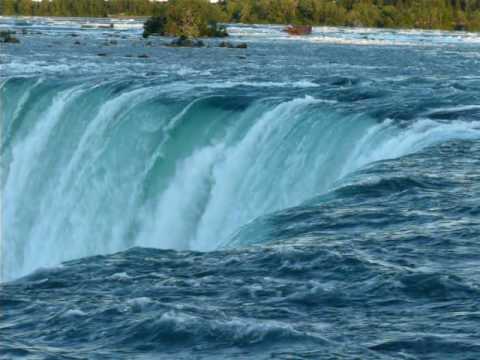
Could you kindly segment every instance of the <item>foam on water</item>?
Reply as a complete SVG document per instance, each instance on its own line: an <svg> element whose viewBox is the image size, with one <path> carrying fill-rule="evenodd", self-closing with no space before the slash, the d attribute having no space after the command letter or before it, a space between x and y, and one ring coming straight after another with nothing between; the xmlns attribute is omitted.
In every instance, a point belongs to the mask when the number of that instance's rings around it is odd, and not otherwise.
<svg viewBox="0 0 480 360"><path fill-rule="evenodd" d="M248 49L223 49L213 39L205 49L178 49L162 46L169 40L161 37L142 40L138 29L79 30L82 21L29 19L35 32L18 33L21 44L0 44L0 123L1 217L0 358L225 359L442 359L469 360L479 358L478 328L480 208L480 60L474 34L393 30L317 28L309 38L289 38L278 26L232 26L232 41L248 41ZM350 44L312 43L316 38L329 38ZM376 46L382 41L395 46Z"/></svg>
<svg viewBox="0 0 480 360"><path fill-rule="evenodd" d="M385 29L363 28L343 28L323 26L321 27L314 27L311 36L297 37L299 36L290 36L282 31L284 26L262 26L240 25L230 25L229 30L233 36L247 37L251 37L260 41L279 41L284 40L304 42L341 44L362 45L379 45L402 46L408 45L413 46L452 45L453 44L480 44L480 36L476 33L423 30L405 30Z"/></svg>
<svg viewBox="0 0 480 360"><path fill-rule="evenodd" d="M233 40L247 40L250 46L245 52L235 49L173 49L163 46L165 39L154 39L152 47L139 38L138 21L113 21L132 28L124 33L114 29L77 31L89 19L33 19L33 27L48 27L41 35L28 34L21 38L22 46L7 46L0 65L2 114L6 119L2 137L2 193L5 204L3 210L3 252L14 256L2 257L2 279L12 279L43 266L53 266L65 260L123 250L135 245L186 250L215 250L230 242L235 233L259 217L295 206L328 191L355 172L377 161L402 157L451 140L479 139L478 98L478 58L469 56L475 49L479 34L378 29L315 28L312 37L290 37L278 26L230 25ZM382 49L371 45L378 43L403 44L403 48ZM348 43L352 46L311 43L318 41ZM0 24L11 26L12 18L0 18ZM463 67L452 67L452 57L458 58ZM444 76L439 78L437 68L448 68ZM104 45L107 39L118 39L115 45ZM83 45L73 44L72 31ZM372 61L371 54L381 56L382 62ZM138 55L148 52L150 57L139 61ZM97 57L101 47L109 56ZM417 47L428 42L431 49Z"/></svg>
<svg viewBox="0 0 480 360"><path fill-rule="evenodd" d="M206 139L199 133L193 138L188 134L190 126L197 126L191 117L197 112L203 113L210 98L202 98L192 101L157 128L139 149L130 154L118 146L132 140L130 126L133 114L165 91L160 87L139 87L109 96L109 84L98 84L93 87L82 85L67 88L58 93L39 116L37 121L20 137L14 135L8 150L11 154L4 189L6 228L18 228L17 232L8 235L3 251L19 255L6 258L2 266L5 278L10 279L27 273L41 266L52 266L64 260L125 249L133 245L177 249L214 250L226 243L237 230L259 216L297 205L317 194L327 191L340 179L370 163L414 153L432 145L454 139L480 139L480 122L455 121L446 123L422 118L403 129L390 120L377 123L364 116L343 116L333 110L334 102L307 96L270 104L256 103L240 113L234 123L223 123ZM144 198L146 185L161 166L169 171L155 189L153 198ZM68 157L58 157L56 146L67 138L69 143ZM19 103L23 108L38 87L37 80ZM189 144L190 150L171 153L177 141ZM66 115L76 111L80 122L72 128ZM203 126L215 128L221 113L214 114ZM148 153L148 141L156 141L154 152ZM78 109L83 98L92 108ZM33 177L45 176L43 183L31 182ZM36 198L34 207L26 207L25 202ZM20 223L30 221L32 225L22 229ZM92 95L100 90L101 96Z"/></svg>

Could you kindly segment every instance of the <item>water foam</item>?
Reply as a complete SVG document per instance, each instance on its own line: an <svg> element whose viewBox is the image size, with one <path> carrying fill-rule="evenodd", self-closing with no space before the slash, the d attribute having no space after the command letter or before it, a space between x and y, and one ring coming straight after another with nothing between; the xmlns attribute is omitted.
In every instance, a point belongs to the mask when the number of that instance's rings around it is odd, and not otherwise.
<svg viewBox="0 0 480 360"><path fill-rule="evenodd" d="M160 86L128 88L118 92L114 82L88 88L79 85L61 90L31 125L5 147L12 156L4 157L2 167L7 170L2 190L5 204L3 236L2 279L12 279L40 267L55 265L64 260L122 250L135 245L185 250L190 249L206 251L219 248L242 226L264 214L297 205L318 194L327 191L340 179L372 162L402 156L447 140L480 138L480 123L456 120L447 123L429 119L420 119L405 127L399 127L392 121L377 122L365 115L349 115L336 111L331 103L308 96L292 99L269 99L256 102L236 114L212 107L208 97L195 99L175 111L153 101L166 90ZM2 91L8 92L9 82L4 82ZM37 91L35 82L30 93Z"/></svg>

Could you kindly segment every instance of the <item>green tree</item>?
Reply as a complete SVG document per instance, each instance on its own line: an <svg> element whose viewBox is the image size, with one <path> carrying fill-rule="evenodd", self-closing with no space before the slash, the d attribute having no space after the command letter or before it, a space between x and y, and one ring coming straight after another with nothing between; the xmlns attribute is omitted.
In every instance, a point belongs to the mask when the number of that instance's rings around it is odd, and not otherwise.
<svg viewBox="0 0 480 360"><path fill-rule="evenodd" d="M40 16L48 16L50 13L50 1L48 0L42 0L38 7L37 14Z"/></svg>
<svg viewBox="0 0 480 360"><path fill-rule="evenodd" d="M298 5L298 14L299 18L303 20L303 22L308 23L313 23L314 19L315 9L315 1L313 0L299 0Z"/></svg>
<svg viewBox="0 0 480 360"><path fill-rule="evenodd" d="M227 20L220 7L212 4L206 0L171 0L165 7L162 15L149 19L144 26L144 37L148 37L151 33L164 34L168 34L178 36L197 37L202 36L221 36L226 35L225 30L218 26L218 22Z"/></svg>
<svg viewBox="0 0 480 360"><path fill-rule="evenodd" d="M284 24L291 23L343 26L357 26L417 28L480 31L480 0L226 0L218 4L212 4L207 0L171 0L167 3L153 2L149 0L43 0L37 3L30 0L0 0L0 13L4 15L82 16L102 17L108 15L147 16L166 16L165 29L171 33L205 34L214 33L215 22L272 23Z"/></svg>
<svg viewBox="0 0 480 360"><path fill-rule="evenodd" d="M25 16L29 16L33 15L33 7L32 0L18 0L17 5L17 14L23 15Z"/></svg>
<svg viewBox="0 0 480 360"><path fill-rule="evenodd" d="M2 15L14 15L16 12L14 0L3 0L0 5L0 11Z"/></svg>

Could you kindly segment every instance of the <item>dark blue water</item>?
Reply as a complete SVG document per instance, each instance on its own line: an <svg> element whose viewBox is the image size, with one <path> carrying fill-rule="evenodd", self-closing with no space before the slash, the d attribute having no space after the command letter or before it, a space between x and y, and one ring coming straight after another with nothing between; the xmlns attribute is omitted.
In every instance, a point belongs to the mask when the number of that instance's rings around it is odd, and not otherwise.
<svg viewBox="0 0 480 360"><path fill-rule="evenodd" d="M142 40L135 22L126 30L81 30L78 22L36 20L18 45L0 45L0 79L2 226L0 305L0 359L14 359L476 359L480 358L480 47L480 37L467 33L355 30L320 28L309 38L290 38L275 27L233 27L231 41L248 41L248 50L217 49L213 40L207 49L174 49L163 46L167 39ZM3 19L0 23L5 28L11 20Z"/></svg>

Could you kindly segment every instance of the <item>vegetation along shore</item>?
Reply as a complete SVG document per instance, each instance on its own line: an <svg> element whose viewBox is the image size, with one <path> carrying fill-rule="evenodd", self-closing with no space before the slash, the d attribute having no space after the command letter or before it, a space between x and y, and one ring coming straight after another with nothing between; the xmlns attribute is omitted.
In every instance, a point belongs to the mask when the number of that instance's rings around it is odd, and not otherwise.
<svg viewBox="0 0 480 360"><path fill-rule="evenodd" d="M454 30L480 31L480 0L333 0L226 0L213 5L206 0L171 0L167 3L147 0L45 0L41 1L23 0L2 0L0 14L5 15L40 16L71 16L96 17L119 16L147 16L179 18L191 15L193 10L208 14L208 19L215 22L236 23L302 24L313 25L393 28L410 28ZM174 21L167 24L167 31L176 33ZM211 27L201 24L202 32L211 31Z"/></svg>

